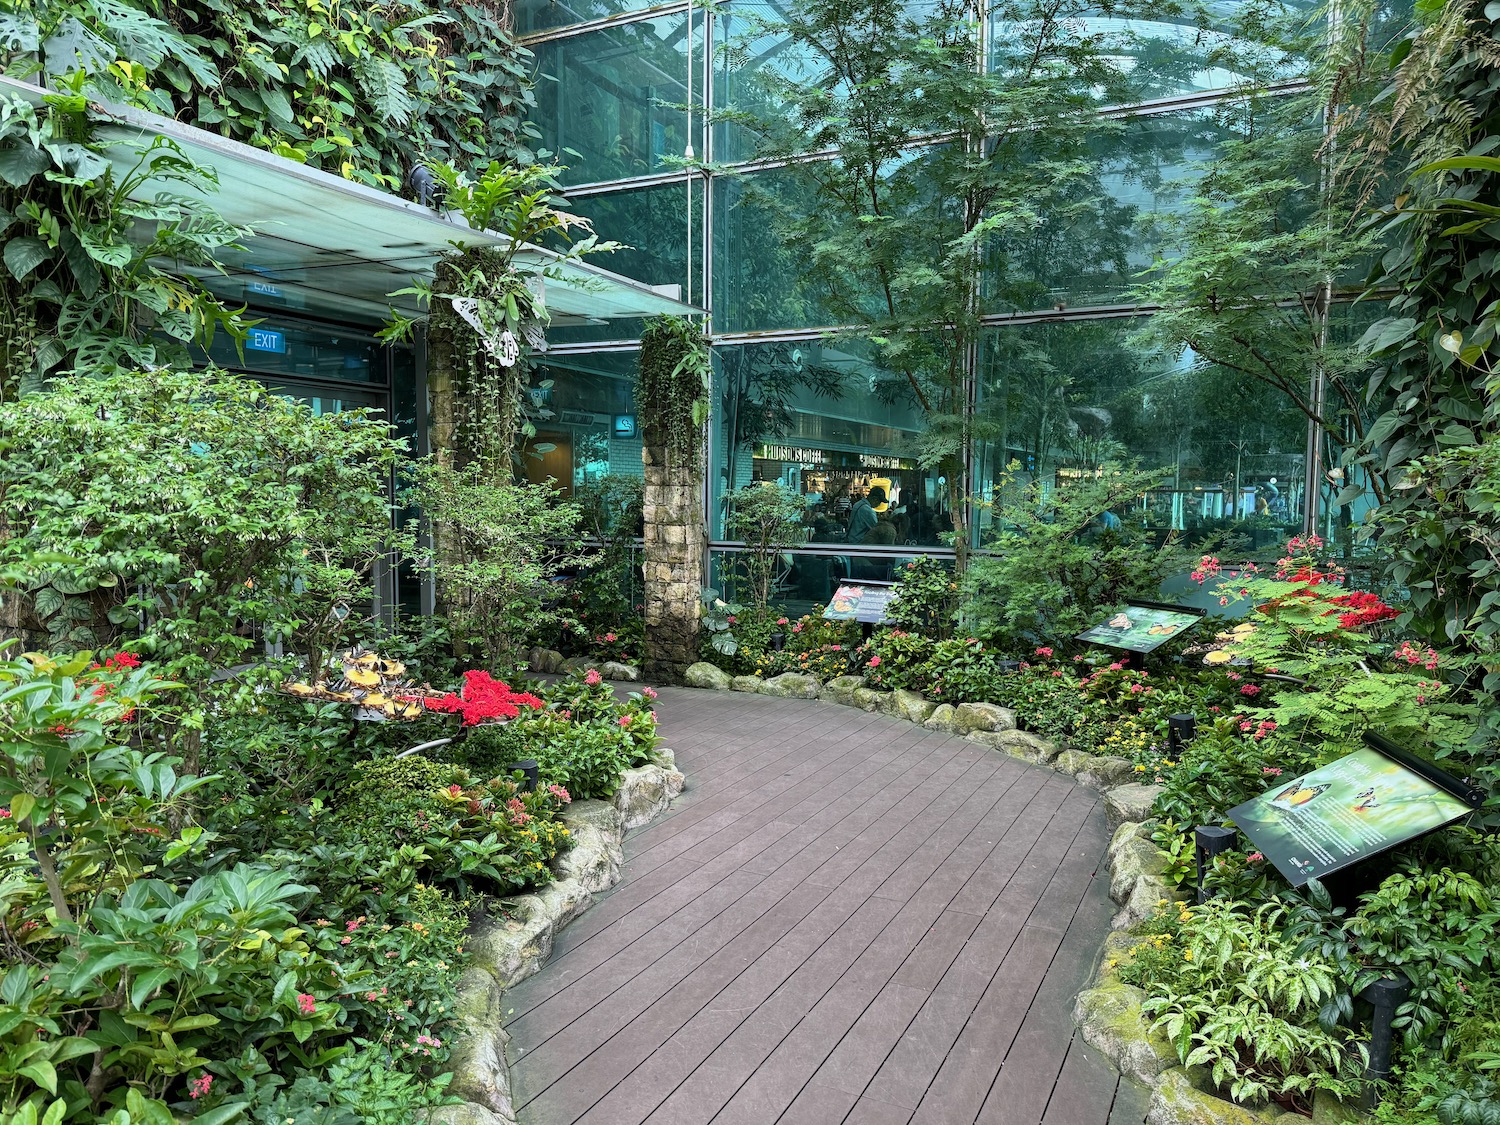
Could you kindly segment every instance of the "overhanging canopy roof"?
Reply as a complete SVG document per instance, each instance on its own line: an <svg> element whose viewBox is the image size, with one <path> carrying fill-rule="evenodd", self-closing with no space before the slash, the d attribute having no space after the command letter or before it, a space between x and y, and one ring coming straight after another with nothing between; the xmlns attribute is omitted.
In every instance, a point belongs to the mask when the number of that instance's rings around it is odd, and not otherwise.
<svg viewBox="0 0 1500 1125"><path fill-rule="evenodd" d="M389 294L432 272L439 257L458 239L470 246L511 247L509 238L452 221L437 211L162 116L127 107L96 105L102 138L116 143L111 156L119 170L129 170L139 153L158 136L170 139L191 159L217 173L218 190L204 196L226 221L256 229L241 251L223 255L225 274L203 277L213 290L233 298L273 297L292 307L371 320L381 319L392 304L409 314L416 310L412 298L391 299ZM566 261L548 249L526 244L513 259L524 272L546 272L544 300L556 323L703 312L677 299L677 287L652 287L584 262ZM0 76L0 89L39 104L45 90ZM183 185L148 182L137 192L146 199L165 189L181 195Z"/></svg>

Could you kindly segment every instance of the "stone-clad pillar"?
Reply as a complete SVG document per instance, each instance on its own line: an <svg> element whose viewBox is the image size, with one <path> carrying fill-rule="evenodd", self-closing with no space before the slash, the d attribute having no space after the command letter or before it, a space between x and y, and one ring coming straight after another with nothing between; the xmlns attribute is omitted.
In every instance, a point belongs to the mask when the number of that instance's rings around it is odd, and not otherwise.
<svg viewBox="0 0 1500 1125"><path fill-rule="evenodd" d="M697 660L701 609L700 595L707 538L702 506L702 477L696 469L669 462L664 446L643 443L644 484L644 609L646 636L645 675L660 682L681 682L687 667Z"/></svg>

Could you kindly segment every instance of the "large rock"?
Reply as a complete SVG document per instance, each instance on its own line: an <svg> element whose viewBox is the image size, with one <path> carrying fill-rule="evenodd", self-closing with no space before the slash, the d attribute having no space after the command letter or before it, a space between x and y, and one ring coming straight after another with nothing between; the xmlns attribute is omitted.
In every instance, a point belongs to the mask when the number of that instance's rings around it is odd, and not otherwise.
<svg viewBox="0 0 1500 1125"><path fill-rule="evenodd" d="M689 666L685 674L685 682L692 687L721 691L730 691L734 679L726 672L709 662L698 662Z"/></svg>
<svg viewBox="0 0 1500 1125"><path fill-rule="evenodd" d="M1130 821L1124 821L1116 828L1108 845L1106 854L1111 859L1123 847L1131 841L1140 838L1149 838L1150 829L1140 822Z"/></svg>
<svg viewBox="0 0 1500 1125"><path fill-rule="evenodd" d="M1162 1072L1178 1064L1177 1052L1163 1034L1150 1032L1150 1021L1140 1010L1146 994L1139 988L1107 978L1099 986L1079 993L1075 1004L1074 1017L1085 1040L1109 1058L1121 1072L1149 1084Z"/></svg>
<svg viewBox="0 0 1500 1125"><path fill-rule="evenodd" d="M623 854L621 843L621 813L616 808L601 801L579 801L577 805L598 807L576 810L570 806L565 822L570 839L570 847L553 859L553 871L560 881L573 880L592 894L610 888L619 880Z"/></svg>
<svg viewBox="0 0 1500 1125"><path fill-rule="evenodd" d="M1016 726L1015 715L1013 711L995 704L985 703L962 703L957 706L953 720L955 733L966 735L975 731L994 731L1013 730Z"/></svg>
<svg viewBox="0 0 1500 1125"><path fill-rule="evenodd" d="M648 823L666 809L673 798L682 792L685 782L684 775L675 769L652 764L625 771L622 775L620 786L615 795L615 807L620 814L622 829L626 831Z"/></svg>
<svg viewBox="0 0 1500 1125"><path fill-rule="evenodd" d="M782 698L813 699L817 698L819 691L819 683L815 677L793 672L787 672L766 680L760 689L761 694Z"/></svg>
<svg viewBox="0 0 1500 1125"><path fill-rule="evenodd" d="M1163 786L1131 783L1119 786L1107 792L1104 797L1109 822L1112 827L1126 821L1144 821L1150 818L1155 800L1163 790Z"/></svg>
<svg viewBox="0 0 1500 1125"><path fill-rule="evenodd" d="M732 690L751 693L759 693L764 683L760 677L752 675L742 675L734 677L731 684Z"/></svg>
<svg viewBox="0 0 1500 1125"><path fill-rule="evenodd" d="M927 700L919 693L903 689L897 689L892 694L892 703L896 714L909 721L922 725L937 710L937 704Z"/></svg>
<svg viewBox="0 0 1500 1125"><path fill-rule="evenodd" d="M608 661L601 665L600 672L605 680L617 682L637 682L640 678L639 670L633 666L622 662Z"/></svg>
<svg viewBox="0 0 1500 1125"><path fill-rule="evenodd" d="M1342 1101L1329 1091L1319 1089L1314 1095L1312 1125L1353 1125L1365 1119L1356 1105Z"/></svg>
<svg viewBox="0 0 1500 1125"><path fill-rule="evenodd" d="M851 695L851 702L856 706L868 712L873 712L884 709L883 703L889 693L876 691L868 688L861 687L855 689Z"/></svg>
<svg viewBox="0 0 1500 1125"><path fill-rule="evenodd" d="M452 1125L485 1122L484 1114L492 1114L502 1122L515 1121L505 1053L509 1038L502 1026L505 1016L502 987L487 971L471 967L461 975L457 989L458 997L455 1013L463 1030L455 1039L449 1065L453 1078L449 1091L475 1105L469 1116L441 1119Z"/></svg>
<svg viewBox="0 0 1500 1125"><path fill-rule="evenodd" d="M598 670L600 664L592 658L580 656L563 660L557 670L563 673L586 672L592 670Z"/></svg>
<svg viewBox="0 0 1500 1125"><path fill-rule="evenodd" d="M1075 776L1080 783L1102 791L1125 782L1135 775L1134 766L1130 761L1122 757L1106 756L1096 756L1082 769L1077 772Z"/></svg>
<svg viewBox="0 0 1500 1125"><path fill-rule="evenodd" d="M837 703L848 705L853 702L853 693L864 685L864 680L862 676L846 675L834 678L822 686L819 693L820 698Z"/></svg>
<svg viewBox="0 0 1500 1125"><path fill-rule="evenodd" d="M425 1119L429 1125L515 1125L516 1117L497 1113L483 1106L470 1102L463 1102L440 1107L428 1112Z"/></svg>
<svg viewBox="0 0 1500 1125"><path fill-rule="evenodd" d="M1129 898L1140 878L1162 879L1168 867L1169 859L1165 853L1148 839L1132 837L1110 857L1111 872L1110 893L1112 901L1123 905Z"/></svg>
<svg viewBox="0 0 1500 1125"><path fill-rule="evenodd" d="M1144 875L1138 877L1111 923L1112 929L1123 930L1139 925L1165 904L1183 900L1186 896L1185 892L1162 879Z"/></svg>
<svg viewBox="0 0 1500 1125"><path fill-rule="evenodd" d="M1024 761L1046 765L1057 752L1056 745L1031 733L1016 730L976 731L966 735L968 741L977 742Z"/></svg>
<svg viewBox="0 0 1500 1125"><path fill-rule="evenodd" d="M1060 772L1073 776L1086 769L1093 760L1094 756L1076 749L1067 749L1060 752L1052 763L1052 768Z"/></svg>
<svg viewBox="0 0 1500 1125"><path fill-rule="evenodd" d="M1159 1075L1146 1120L1148 1125L1271 1125L1280 1113L1279 1109L1253 1110L1224 1100L1195 1087L1186 1071L1179 1067L1174 1067Z"/></svg>
<svg viewBox="0 0 1500 1125"><path fill-rule="evenodd" d="M954 717L956 710L954 706L946 703L937 705L933 712L923 724L924 728L932 731L951 732L953 728Z"/></svg>

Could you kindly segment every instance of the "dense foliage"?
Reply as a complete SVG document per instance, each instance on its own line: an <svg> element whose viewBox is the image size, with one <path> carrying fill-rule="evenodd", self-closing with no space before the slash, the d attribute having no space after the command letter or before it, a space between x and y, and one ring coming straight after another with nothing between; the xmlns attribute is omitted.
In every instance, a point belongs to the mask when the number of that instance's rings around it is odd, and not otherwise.
<svg viewBox="0 0 1500 1125"><path fill-rule="evenodd" d="M106 101L137 105L361 182L397 191L423 161L443 160L465 169L497 159L524 165L534 163L536 129L525 120L532 101L529 54L512 40L500 10L483 1L411 0L372 5L327 4L317 0L261 8L209 0L175 5L151 0L37 0L0 17L0 64L7 75L51 85L79 69L89 74L87 93Z"/></svg>
<svg viewBox="0 0 1500 1125"><path fill-rule="evenodd" d="M713 375L707 343L701 328L687 319L662 315L650 320L643 331L635 390L635 404L640 417L642 440L647 449L662 449L670 465L695 473L700 469L702 454L702 431L709 414L709 394Z"/></svg>
<svg viewBox="0 0 1500 1125"><path fill-rule="evenodd" d="M148 367L185 357L188 343L210 343L218 330L242 339L245 329L238 315L222 306L187 270L213 270L215 255L236 245L245 232L223 222L204 198L217 188L214 172L192 162L178 145L159 137L126 162L99 136L80 81L73 80L39 106L9 93L0 99L0 233L4 269L0 279L0 401L37 389L54 373L81 370L97 374Z"/></svg>
<svg viewBox="0 0 1500 1125"><path fill-rule="evenodd" d="M193 763L196 734L213 699L232 689L218 675L277 641L285 644L317 668L346 629L359 625L372 595L372 570L386 550L390 509L385 486L400 447L386 424L357 411L323 416L252 381L219 373L161 370L97 379L69 380L0 408L0 561L19 571L25 598L10 600L12 628L19 627L58 650L132 647L152 660L161 674L190 688L162 705L181 722L168 744Z"/></svg>

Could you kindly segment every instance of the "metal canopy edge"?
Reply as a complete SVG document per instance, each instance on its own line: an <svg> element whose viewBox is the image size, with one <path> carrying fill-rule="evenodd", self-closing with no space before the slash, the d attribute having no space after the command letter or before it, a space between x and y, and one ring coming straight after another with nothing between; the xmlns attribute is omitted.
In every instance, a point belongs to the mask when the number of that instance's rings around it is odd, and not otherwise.
<svg viewBox="0 0 1500 1125"><path fill-rule="evenodd" d="M219 190L202 194L228 222L255 229L242 252L223 255L221 275L198 273L211 288L232 299L279 298L287 307L380 320L392 304L408 313L415 311L413 298L393 299L387 295L432 272L440 256L454 243L510 249L512 240L491 231L476 230L437 211L161 115L131 107L90 102L105 140L117 143L112 159L117 169L128 169L152 137L165 137L181 147L191 159L216 171ZM583 261L566 261L557 252L530 244L519 247L514 260L524 270L545 275L545 301L556 325L661 314L698 315L705 311L654 287ZM38 105L49 91L0 75L0 89ZM137 193L148 198L164 190L182 194L184 185L147 181Z"/></svg>

